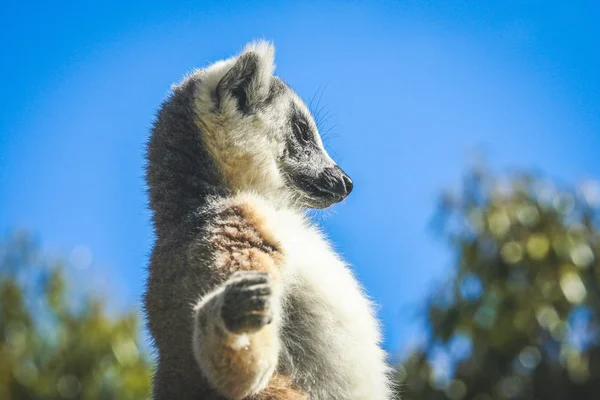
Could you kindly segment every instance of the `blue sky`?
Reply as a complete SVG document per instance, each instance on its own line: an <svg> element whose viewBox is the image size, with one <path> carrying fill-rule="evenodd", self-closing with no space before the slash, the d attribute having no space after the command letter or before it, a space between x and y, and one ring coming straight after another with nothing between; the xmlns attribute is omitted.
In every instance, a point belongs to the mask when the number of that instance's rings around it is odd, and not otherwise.
<svg viewBox="0 0 600 400"><path fill-rule="evenodd" d="M600 2L509 1L495 2L458 1L342 2L175 2L23 2L4 4L0 19L0 88L0 231L22 226L38 234L49 251L68 254L74 246L84 245L93 251L93 267L73 270L74 281L81 289L107 293L115 304L138 304L143 287L146 262L152 239L143 183L143 148L154 113L174 82L195 67L235 54L249 40L267 37L277 45L277 72L307 100L317 93L330 118L324 125L332 129L326 144L337 161L354 178L355 190L347 201L317 218L380 306L385 329L386 347L396 354L415 338L414 314L433 283L445 275L453 259L447 248L428 228L441 189L456 187L474 152L482 148L494 169L533 168L566 182L600 175Z"/></svg>

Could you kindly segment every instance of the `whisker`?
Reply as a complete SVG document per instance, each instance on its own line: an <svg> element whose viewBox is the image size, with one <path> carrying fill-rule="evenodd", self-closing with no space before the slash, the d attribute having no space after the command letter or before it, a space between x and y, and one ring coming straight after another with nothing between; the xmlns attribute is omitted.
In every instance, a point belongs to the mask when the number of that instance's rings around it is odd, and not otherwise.
<svg viewBox="0 0 600 400"><path fill-rule="evenodd" d="M309 102L308 108L312 111L311 112L312 114L313 107L313 103L317 95L321 92L323 86L324 85L320 84L316 91L311 98Z"/></svg>

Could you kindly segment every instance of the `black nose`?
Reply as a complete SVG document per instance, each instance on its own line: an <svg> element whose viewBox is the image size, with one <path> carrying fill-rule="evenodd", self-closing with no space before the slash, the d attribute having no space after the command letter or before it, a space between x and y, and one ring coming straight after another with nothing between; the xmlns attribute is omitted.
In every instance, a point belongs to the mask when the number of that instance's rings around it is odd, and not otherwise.
<svg viewBox="0 0 600 400"><path fill-rule="evenodd" d="M300 175L302 174L293 175L293 183L306 194L309 201L307 206L315 208L326 208L333 204L341 201L349 195L353 189L353 183L349 176L340 168L336 165L322 169L316 177L313 175Z"/></svg>
<svg viewBox="0 0 600 400"><path fill-rule="evenodd" d="M349 176L338 166L336 166L325 169L320 180L320 186L324 189L333 194L341 197L345 197L352 191L353 187L353 183Z"/></svg>
<svg viewBox="0 0 600 400"><path fill-rule="evenodd" d="M342 176L343 182L345 186L346 194L347 195L351 193L353 189L353 183L350 177L342 171Z"/></svg>

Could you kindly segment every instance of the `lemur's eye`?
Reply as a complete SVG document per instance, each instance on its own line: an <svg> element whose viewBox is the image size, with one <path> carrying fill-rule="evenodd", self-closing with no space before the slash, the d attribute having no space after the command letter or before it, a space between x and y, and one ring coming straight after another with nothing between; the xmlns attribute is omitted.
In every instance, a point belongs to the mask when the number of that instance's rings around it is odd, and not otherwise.
<svg viewBox="0 0 600 400"><path fill-rule="evenodd" d="M293 127L294 133L297 138L301 143L306 144L310 141L310 130L308 125L304 121L300 120L296 120L295 122L294 120Z"/></svg>

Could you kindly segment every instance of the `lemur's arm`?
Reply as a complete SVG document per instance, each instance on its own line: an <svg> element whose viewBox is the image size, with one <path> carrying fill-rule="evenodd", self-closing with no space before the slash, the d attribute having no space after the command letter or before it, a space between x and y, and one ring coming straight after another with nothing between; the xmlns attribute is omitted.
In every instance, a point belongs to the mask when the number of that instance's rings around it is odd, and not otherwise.
<svg viewBox="0 0 600 400"><path fill-rule="evenodd" d="M209 269L223 283L200 299L194 309L194 352L201 369L213 388L230 399L242 399L260 392L269 385L277 366L280 346L279 332L281 313L279 271L282 256L277 241L267 232L264 219L257 218L256 211L248 205L238 205L226 209L217 216L215 224L202 239L213 252Z"/></svg>
<svg viewBox="0 0 600 400"><path fill-rule="evenodd" d="M235 273L225 284L201 299L195 309L195 330L194 345L195 355L202 370L212 386L222 394L231 399L242 399L265 388L269 382L275 370L279 353L278 323L272 319L277 313L271 280L267 273L255 271L244 271Z"/></svg>

